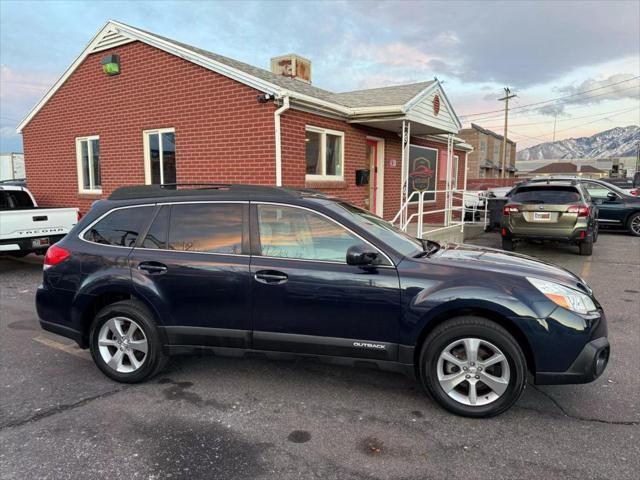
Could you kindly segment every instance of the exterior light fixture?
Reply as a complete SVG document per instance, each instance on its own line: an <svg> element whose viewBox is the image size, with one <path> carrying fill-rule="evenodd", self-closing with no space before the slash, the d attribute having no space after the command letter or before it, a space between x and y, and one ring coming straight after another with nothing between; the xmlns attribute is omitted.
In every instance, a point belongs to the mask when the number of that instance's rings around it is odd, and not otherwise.
<svg viewBox="0 0 640 480"><path fill-rule="evenodd" d="M102 58L101 63L104 73L111 76L120 74L120 61L118 55L110 55Z"/></svg>

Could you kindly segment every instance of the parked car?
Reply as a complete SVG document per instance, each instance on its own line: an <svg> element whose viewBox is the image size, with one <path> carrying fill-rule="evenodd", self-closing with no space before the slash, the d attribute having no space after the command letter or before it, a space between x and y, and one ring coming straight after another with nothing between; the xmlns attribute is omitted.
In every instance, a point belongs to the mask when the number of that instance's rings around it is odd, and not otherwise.
<svg viewBox="0 0 640 480"><path fill-rule="evenodd" d="M501 226L502 248L511 252L518 241L529 240L563 242L579 246L580 255L591 255L598 233L598 210L593 204L586 190L579 182L572 181L532 182L518 186L510 195L508 202L503 209Z"/></svg>
<svg viewBox="0 0 640 480"><path fill-rule="evenodd" d="M599 214L598 220L600 227L623 229L635 236L640 236L640 197L631 195L616 186L600 180L570 177L541 177L528 182L554 182L575 181L581 183L586 189L593 202L597 205Z"/></svg>
<svg viewBox="0 0 640 480"><path fill-rule="evenodd" d="M640 189L634 186L633 179L631 178L603 178L599 180L617 187L628 195L637 196L640 194Z"/></svg>
<svg viewBox="0 0 640 480"><path fill-rule="evenodd" d="M5 183L0 186L0 254L7 254L15 256L23 256L30 253L43 254L49 246L63 238L78 221L78 208L39 208L31 193L24 187Z"/></svg>
<svg viewBox="0 0 640 480"><path fill-rule="evenodd" d="M343 365L367 365L416 376L439 404L454 413L479 418L504 412L519 398L530 372L538 384L587 383L601 375L610 357L605 315L587 283L567 270L523 256L487 248L416 240L368 211L317 193L271 187L223 186L194 190L149 186L123 188L97 203L64 240L50 248L45 259L43 284L37 290L36 305L42 328L73 339L83 348L89 348L99 369L113 380L127 383L144 381L162 369L169 354L209 351L217 355L237 356L257 352L268 358L309 357Z"/></svg>

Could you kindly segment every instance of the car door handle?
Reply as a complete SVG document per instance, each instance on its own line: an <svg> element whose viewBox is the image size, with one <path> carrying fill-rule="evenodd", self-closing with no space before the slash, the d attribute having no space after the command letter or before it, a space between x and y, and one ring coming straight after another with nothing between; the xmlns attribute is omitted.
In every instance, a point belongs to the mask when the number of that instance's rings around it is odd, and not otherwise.
<svg viewBox="0 0 640 480"><path fill-rule="evenodd" d="M258 282L266 284L282 284L288 281L288 276L282 272L269 270L263 270L255 273L254 277Z"/></svg>
<svg viewBox="0 0 640 480"><path fill-rule="evenodd" d="M149 274L160 274L165 273L168 269L166 265L156 262L142 262L137 267L138 270L143 271Z"/></svg>

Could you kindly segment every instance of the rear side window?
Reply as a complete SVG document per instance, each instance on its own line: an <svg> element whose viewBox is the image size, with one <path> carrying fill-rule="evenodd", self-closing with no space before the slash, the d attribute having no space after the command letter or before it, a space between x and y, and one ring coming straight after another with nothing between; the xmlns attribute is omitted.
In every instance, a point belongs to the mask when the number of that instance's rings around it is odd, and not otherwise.
<svg viewBox="0 0 640 480"><path fill-rule="evenodd" d="M510 197L510 201L518 203L549 204L569 204L581 201L580 193L573 187L548 187L522 187L517 189Z"/></svg>
<svg viewBox="0 0 640 480"><path fill-rule="evenodd" d="M242 239L243 223L242 204L231 204L203 203L196 204L173 205L171 209L168 248L174 250L193 252L229 254L242 254Z"/></svg>
<svg viewBox="0 0 640 480"><path fill-rule="evenodd" d="M7 210L14 209L29 208L33 207L33 203L30 196L26 192L22 191L0 191L0 210Z"/></svg>
<svg viewBox="0 0 640 480"><path fill-rule="evenodd" d="M139 234L145 229L154 210L154 206L147 206L143 207L133 207L114 210L91 227L84 235L84 239L92 242L106 245L130 247L134 246Z"/></svg>

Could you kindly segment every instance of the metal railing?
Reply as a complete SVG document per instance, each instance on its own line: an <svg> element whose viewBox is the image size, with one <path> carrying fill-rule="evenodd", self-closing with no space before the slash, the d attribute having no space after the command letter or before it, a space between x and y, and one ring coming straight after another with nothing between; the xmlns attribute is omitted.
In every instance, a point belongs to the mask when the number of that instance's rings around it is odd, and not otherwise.
<svg viewBox="0 0 640 480"><path fill-rule="evenodd" d="M411 193L391 222L392 224L397 225L405 232L415 220L416 224L416 236L421 239L425 232L425 217L439 214L443 215L443 227L431 228L427 231L431 233L455 227L459 227L463 233L465 224L481 224L486 227L488 219L488 204L486 196L478 192L470 192L463 189L453 189L449 190L435 190L415 191ZM435 202L429 198L435 198L438 193L445 194L445 208L430 209L430 204Z"/></svg>

